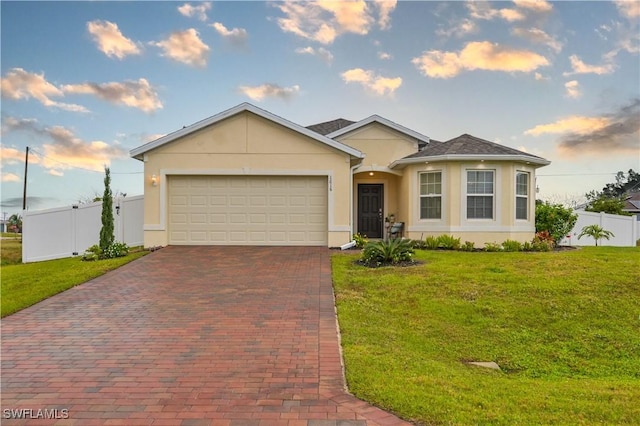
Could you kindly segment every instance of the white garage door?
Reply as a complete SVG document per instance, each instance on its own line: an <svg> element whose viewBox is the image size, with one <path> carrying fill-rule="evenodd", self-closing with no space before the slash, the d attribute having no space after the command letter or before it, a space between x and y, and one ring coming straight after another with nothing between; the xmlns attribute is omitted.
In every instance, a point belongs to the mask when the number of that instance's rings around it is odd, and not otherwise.
<svg viewBox="0 0 640 426"><path fill-rule="evenodd" d="M169 176L169 244L178 245L327 245L327 177L287 176Z"/></svg>

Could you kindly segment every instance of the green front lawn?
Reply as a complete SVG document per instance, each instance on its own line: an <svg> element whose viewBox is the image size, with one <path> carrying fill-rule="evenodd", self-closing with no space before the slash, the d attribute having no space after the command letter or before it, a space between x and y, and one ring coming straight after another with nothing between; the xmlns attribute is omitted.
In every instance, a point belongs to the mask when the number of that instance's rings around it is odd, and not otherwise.
<svg viewBox="0 0 640 426"><path fill-rule="evenodd" d="M418 266L371 269L353 263L360 255L339 253L332 257L334 282L348 385L356 396L419 424L505 424L637 424L640 416L640 248L587 247L579 250L543 253L480 253L417 251L416 258L424 264ZM467 365L467 361L494 361L501 366L502 372Z"/></svg>
<svg viewBox="0 0 640 426"><path fill-rule="evenodd" d="M2 265L0 290L1 294L1 316L4 317L32 305L56 294L94 278L119 267L148 253L147 251L137 251L123 257L112 259L89 262L83 262L77 257L24 264Z"/></svg>

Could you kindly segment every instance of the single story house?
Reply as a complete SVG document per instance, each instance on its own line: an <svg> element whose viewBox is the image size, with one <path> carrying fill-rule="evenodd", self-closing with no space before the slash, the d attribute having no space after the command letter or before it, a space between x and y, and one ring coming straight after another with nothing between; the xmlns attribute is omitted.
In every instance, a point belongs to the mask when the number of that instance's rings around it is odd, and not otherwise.
<svg viewBox="0 0 640 426"><path fill-rule="evenodd" d="M537 168L551 163L543 158L465 134L445 142L440 142L377 115L355 122L341 119L304 127L248 103L244 103L132 150L129 155L144 162L144 246L187 245L313 245L337 247L349 242L356 232L371 238L387 238L390 222L402 223L401 236L416 239L432 235L450 234L478 245L510 239L521 241L532 240L535 230L535 173Z"/></svg>

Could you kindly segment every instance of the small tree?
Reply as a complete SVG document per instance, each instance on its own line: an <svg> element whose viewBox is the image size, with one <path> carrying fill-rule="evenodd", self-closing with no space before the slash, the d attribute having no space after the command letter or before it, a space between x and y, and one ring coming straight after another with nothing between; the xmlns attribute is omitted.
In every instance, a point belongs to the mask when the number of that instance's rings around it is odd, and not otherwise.
<svg viewBox="0 0 640 426"><path fill-rule="evenodd" d="M611 236L616 236L612 232L604 229L595 223L594 225L591 225L583 227L581 232L577 239L579 239L583 236L588 236L592 237L595 241L595 245L598 246L598 241L602 239L609 240Z"/></svg>
<svg viewBox="0 0 640 426"><path fill-rule="evenodd" d="M100 233L100 237L99 246L104 254L111 245L112 245L115 239L114 232L114 228L113 205L112 194L110 186L111 181L110 176L110 169L105 166L105 174L104 183L105 187L102 199L102 227Z"/></svg>
<svg viewBox="0 0 640 426"><path fill-rule="evenodd" d="M535 223L536 221L536 232L548 232L553 239L556 245L568 234L569 234L575 225L578 217L570 208L566 208L559 204L551 204L547 202L536 203Z"/></svg>
<svg viewBox="0 0 640 426"><path fill-rule="evenodd" d="M608 196L603 193L597 193L593 191L586 194L589 204L585 209L586 211L595 212L602 212L610 214L630 216L632 214L623 210L624 206L624 199L619 196Z"/></svg>
<svg viewBox="0 0 640 426"><path fill-rule="evenodd" d="M22 231L22 218L21 216L17 214L12 214L14 215L10 216L7 222L8 226L8 230L9 230L15 233L21 233Z"/></svg>

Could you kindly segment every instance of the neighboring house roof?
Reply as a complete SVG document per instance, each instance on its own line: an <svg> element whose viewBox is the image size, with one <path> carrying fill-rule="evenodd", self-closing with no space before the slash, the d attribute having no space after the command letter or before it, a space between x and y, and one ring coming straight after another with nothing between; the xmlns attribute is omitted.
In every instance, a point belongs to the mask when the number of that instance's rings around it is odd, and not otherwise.
<svg viewBox="0 0 640 426"><path fill-rule="evenodd" d="M390 168L428 161L471 160L506 160L527 162L539 165L547 165L551 162L540 157L495 143L468 134L464 134L445 142L437 142L433 141L422 150L394 162L390 166Z"/></svg>
<svg viewBox="0 0 640 426"><path fill-rule="evenodd" d="M348 126L355 123L354 121L348 120L341 118L321 123L306 126L306 128L322 135L326 135Z"/></svg>
<svg viewBox="0 0 640 426"><path fill-rule="evenodd" d="M276 123L338 150L346 153L355 158L364 158L365 154L360 151L301 126L253 105L248 103L243 103L232 108L183 128L139 147L135 148L130 151L130 156L137 159L142 160L144 154L152 150L172 142L180 138L243 112L249 112Z"/></svg>
<svg viewBox="0 0 640 426"><path fill-rule="evenodd" d="M628 196L625 200L624 206L622 210L634 213L640 213L640 192L636 192L638 193L633 193Z"/></svg>
<svg viewBox="0 0 640 426"><path fill-rule="evenodd" d="M430 139L429 137L417 132L377 115L373 115L364 119L334 131L326 135L328 137L333 139L362 128L374 122L381 124L406 135L418 141L420 147L430 143Z"/></svg>

